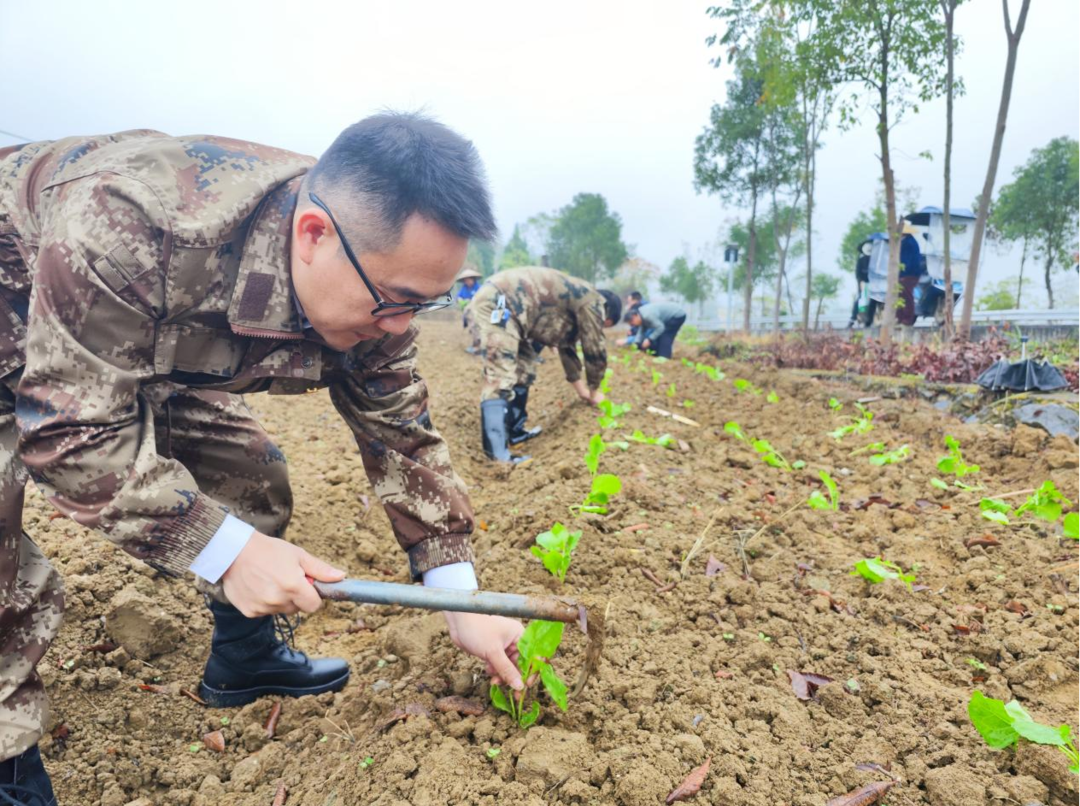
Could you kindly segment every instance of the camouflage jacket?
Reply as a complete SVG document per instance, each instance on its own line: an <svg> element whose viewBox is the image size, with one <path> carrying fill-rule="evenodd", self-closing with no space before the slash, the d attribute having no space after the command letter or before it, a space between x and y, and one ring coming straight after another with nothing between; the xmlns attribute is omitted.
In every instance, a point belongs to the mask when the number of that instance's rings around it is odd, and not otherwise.
<svg viewBox="0 0 1080 806"><path fill-rule="evenodd" d="M354 434L369 478L409 559L414 577L435 566L472 559L469 538L474 521L465 488L451 467L448 448L428 417L426 385L415 370L415 332L363 342L347 353L333 351L300 324L290 279L290 227L301 178L314 159L252 143L202 135L176 138L141 129L114 135L36 143L0 151L0 377L23 367L17 405L21 458L53 506L79 523L100 530L133 555L165 571L183 574L219 528L227 508L203 494L183 464L158 454L146 387L168 383L239 393L300 393L328 386L333 403Z"/></svg>
<svg viewBox="0 0 1080 806"><path fill-rule="evenodd" d="M606 346L604 332L605 311L603 297L587 282L551 268L541 267L522 267L500 271L485 282L506 296L506 307L520 325L524 338L558 349L566 379L575 383L581 376L581 361L577 354L577 344L580 340L585 366L586 382L591 389L599 388L607 366Z"/></svg>

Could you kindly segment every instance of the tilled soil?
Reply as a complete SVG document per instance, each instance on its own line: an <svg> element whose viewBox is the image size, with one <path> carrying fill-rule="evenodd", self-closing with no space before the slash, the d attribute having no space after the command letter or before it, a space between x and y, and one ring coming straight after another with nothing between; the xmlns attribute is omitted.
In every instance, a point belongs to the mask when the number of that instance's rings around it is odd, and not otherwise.
<svg viewBox="0 0 1080 806"><path fill-rule="evenodd" d="M41 666L54 705L44 751L62 806L148 804L271 806L282 781L289 806L492 804L659 804L692 769L711 757L711 771L692 803L815 806L872 781L897 780L886 804L1075 804L1078 778L1054 748L991 751L970 725L965 704L974 688L1001 699L1018 698L1040 722L1077 726L1077 547L1043 521L1000 527L979 518L978 497L1027 490L1050 478L1069 499L1078 500L1076 444L1023 427L1015 431L967 426L923 403L872 401L874 431L837 442L826 434L844 421L860 391L721 362L726 378L715 382L676 361L615 363L611 398L634 407L604 438L668 433L683 443L671 449L634 443L602 454L601 472L620 474L625 486L606 516L570 516L591 483L581 456L598 428L594 411L577 402L549 350L530 400L531 421L545 432L526 446L534 460L508 473L483 458L478 431L479 360L465 354L461 330L437 322L424 328L421 368L430 385L432 417L449 442L458 472L470 487L480 528L473 538L484 589L582 596L607 615L601 671L564 714L547 701L539 725L524 733L489 705L481 664L451 646L440 614L332 603L297 628L296 643L307 652L349 658L354 676L341 694L285 701L272 740L264 727L273 699L236 710L211 710L181 693L196 690L209 642L210 617L189 583L163 578L72 522L54 518L36 493L27 508L26 527L65 575L69 601L65 628ZM323 394L247 401L289 457L297 507L289 539L364 578L407 582L407 567L364 475L349 433ZM564 585L552 579L527 547L557 519L584 533ZM946 433L957 437L985 492L942 491L930 486ZM849 574L856 560L879 555L917 572L917 591L891 580L874 586ZM745 444L722 432L728 420L807 467L792 473L768 466ZM840 485L841 511L813 511L799 504L819 485L818 469L826 469ZM912 449L903 463L876 468L853 450L875 440ZM584 661L585 637L569 629L554 666L571 681ZM794 696L789 669L832 677L809 702ZM442 713L433 701L453 693L488 706L481 715ZM651 404L699 422L685 425L645 410ZM965 547L965 540L991 533L1001 545ZM206 748L202 736L220 730L225 751ZM735 391L735 378L749 379L763 394ZM409 718L386 727L393 712L408 707ZM683 559L700 536L699 550L680 574ZM846 405L838 416L827 405L833 395ZM747 580L737 548L746 540Z"/></svg>

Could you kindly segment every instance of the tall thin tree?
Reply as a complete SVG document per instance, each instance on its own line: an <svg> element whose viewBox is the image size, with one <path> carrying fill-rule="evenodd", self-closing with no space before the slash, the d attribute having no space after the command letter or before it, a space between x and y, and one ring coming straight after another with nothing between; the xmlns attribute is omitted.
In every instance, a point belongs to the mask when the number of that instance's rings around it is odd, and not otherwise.
<svg viewBox="0 0 1080 806"><path fill-rule="evenodd" d="M1008 0L1002 0L1004 20L1008 48L1005 73L989 164L977 214L963 298L962 314L958 334L959 338L966 340L970 338L971 320L979 262L1006 125L1020 40L1026 23L1030 0L1023 0L1014 30L1011 23Z"/></svg>

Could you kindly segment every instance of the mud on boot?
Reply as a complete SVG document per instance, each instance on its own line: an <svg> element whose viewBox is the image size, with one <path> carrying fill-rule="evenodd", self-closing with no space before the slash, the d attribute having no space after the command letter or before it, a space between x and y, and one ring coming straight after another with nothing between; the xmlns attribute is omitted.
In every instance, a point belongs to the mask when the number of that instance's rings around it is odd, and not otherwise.
<svg viewBox="0 0 1080 806"><path fill-rule="evenodd" d="M283 617L266 616L258 618L249 618L230 605L212 602L210 608L215 620L210 654L200 686L200 696L212 707L231 707L242 706L266 695L301 696L339 690L348 682L350 672L347 662L340 658L311 659L304 653L290 647L291 628ZM275 618L286 622L283 629L275 624Z"/></svg>

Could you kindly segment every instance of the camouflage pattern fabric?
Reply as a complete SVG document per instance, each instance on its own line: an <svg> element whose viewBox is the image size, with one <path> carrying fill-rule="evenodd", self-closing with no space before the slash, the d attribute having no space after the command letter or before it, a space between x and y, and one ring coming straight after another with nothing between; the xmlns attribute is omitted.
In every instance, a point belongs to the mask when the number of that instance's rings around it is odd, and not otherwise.
<svg viewBox="0 0 1080 806"><path fill-rule="evenodd" d="M581 378L582 363L577 354L577 344L581 344L586 382L590 389L599 388L608 362L603 328L605 317L603 297L587 282L547 267L522 267L498 272L483 284L470 305L471 315L479 329L484 363L481 399L512 398L514 384L529 385L535 376L533 368L535 357L531 341L557 348L567 381L573 383ZM496 315L497 322L492 322L493 314L498 308L500 296L504 299L506 315Z"/></svg>
<svg viewBox="0 0 1080 806"><path fill-rule="evenodd" d="M38 548L20 528L26 472L16 453L17 432L15 428L15 385L18 379L16 374L0 380L0 761L17 756L37 743L47 719L47 699L42 682L35 669L60 627L64 603L63 581Z"/></svg>
<svg viewBox="0 0 1080 806"><path fill-rule="evenodd" d="M292 507L284 460L235 395L258 392L297 394L328 387L333 404L354 433L369 478L410 561L413 578L438 565L474 560L469 541L474 519L463 484L451 467L448 448L428 415L426 386L416 371L416 330L361 343L345 354L331 349L301 323L290 280L289 234L299 186L313 159L249 142L204 136L174 138L141 130L90 138L72 138L0 150L0 376L21 375L0 418L0 439L10 454L8 474L29 474L53 506L82 525L97 529L130 553L166 573L183 575L231 510L271 534L283 534ZM4 488L0 519L0 637L5 639L0 657L0 758L34 731L5 735L12 694L30 683L39 634L42 654L54 632L43 634L34 608L54 608L59 622L59 579L50 600L52 570L36 550L20 544L21 480L16 494ZM4 581L4 571L25 565L36 582Z"/></svg>

